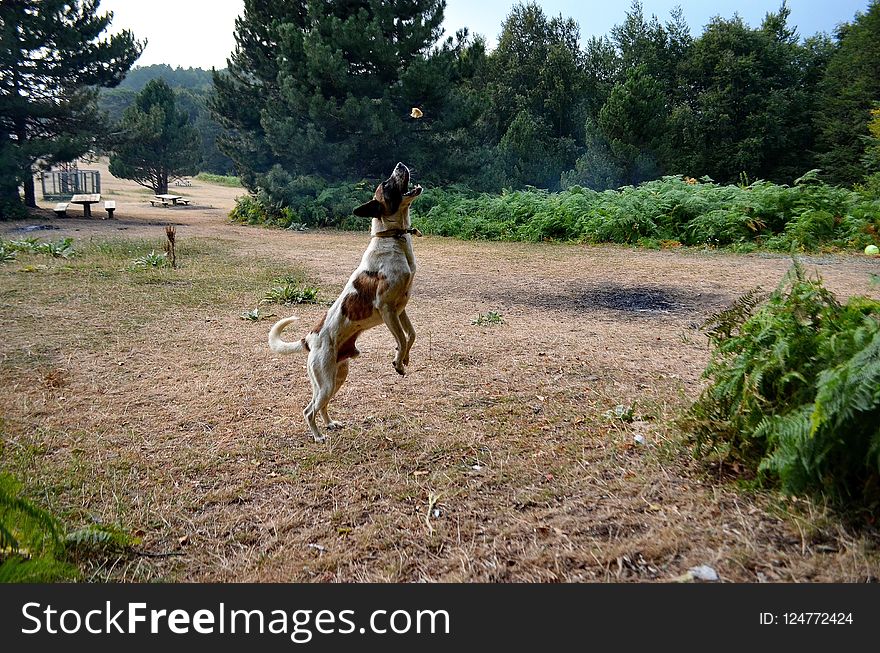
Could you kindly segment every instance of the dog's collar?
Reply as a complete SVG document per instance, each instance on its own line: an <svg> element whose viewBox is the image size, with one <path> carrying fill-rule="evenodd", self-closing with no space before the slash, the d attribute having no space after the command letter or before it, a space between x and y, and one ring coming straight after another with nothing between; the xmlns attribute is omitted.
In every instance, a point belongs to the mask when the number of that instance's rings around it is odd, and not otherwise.
<svg viewBox="0 0 880 653"><path fill-rule="evenodd" d="M420 237L423 235L421 231L415 228L410 228L408 229L390 229L373 234L372 237L385 238L393 238L402 239L405 235L410 234Z"/></svg>

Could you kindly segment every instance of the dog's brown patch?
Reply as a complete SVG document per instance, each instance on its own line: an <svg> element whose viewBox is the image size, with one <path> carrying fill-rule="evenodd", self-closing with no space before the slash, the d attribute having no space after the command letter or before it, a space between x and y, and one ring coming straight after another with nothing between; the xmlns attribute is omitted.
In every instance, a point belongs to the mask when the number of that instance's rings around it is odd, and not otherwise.
<svg viewBox="0 0 880 653"><path fill-rule="evenodd" d="M354 280L353 285L355 292L349 293L343 300L341 307L342 314L353 322L367 319L373 314L376 296L387 288L387 280L384 274L374 271L363 271Z"/></svg>
<svg viewBox="0 0 880 653"><path fill-rule="evenodd" d="M319 322L312 328L311 333L319 333L323 327L324 325L327 314L325 313L321 318Z"/></svg>
<svg viewBox="0 0 880 653"><path fill-rule="evenodd" d="M306 352L310 352L310 348L305 338L301 338L301 343Z"/></svg>
<svg viewBox="0 0 880 653"><path fill-rule="evenodd" d="M361 332L357 331L342 344L337 354L337 362L357 357L360 353L355 344L357 339Z"/></svg>

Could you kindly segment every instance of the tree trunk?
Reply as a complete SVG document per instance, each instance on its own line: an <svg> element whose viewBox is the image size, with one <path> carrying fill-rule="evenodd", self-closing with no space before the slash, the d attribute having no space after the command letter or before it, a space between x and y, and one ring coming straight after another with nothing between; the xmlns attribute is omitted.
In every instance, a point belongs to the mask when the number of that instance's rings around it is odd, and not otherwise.
<svg viewBox="0 0 880 653"><path fill-rule="evenodd" d="M24 205L27 207L36 208L35 193L33 177L33 169L29 163L22 171L22 180L24 191ZM19 147L24 147L24 144L28 142L27 126L25 118L21 116L17 116L14 120L15 133L17 137Z"/></svg>
<svg viewBox="0 0 880 653"><path fill-rule="evenodd" d="M33 174L31 169L28 168L24 177L23 187L24 189L24 203L26 207L37 208L35 197L35 187Z"/></svg>
<svg viewBox="0 0 880 653"><path fill-rule="evenodd" d="M160 174L158 178L158 192L155 194L168 194L168 178L167 174Z"/></svg>

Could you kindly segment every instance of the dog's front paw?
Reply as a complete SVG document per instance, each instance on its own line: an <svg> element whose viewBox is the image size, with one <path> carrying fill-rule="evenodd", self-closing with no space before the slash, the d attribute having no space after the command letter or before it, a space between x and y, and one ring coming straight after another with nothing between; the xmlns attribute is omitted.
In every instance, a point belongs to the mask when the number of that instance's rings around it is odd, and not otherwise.
<svg viewBox="0 0 880 653"><path fill-rule="evenodd" d="M321 435L316 435L314 436L313 436L315 444L316 443L321 444L326 442L327 440L327 436Z"/></svg>
<svg viewBox="0 0 880 653"><path fill-rule="evenodd" d="M399 375L404 376L406 372L403 362L393 361L392 364L395 370Z"/></svg>
<svg viewBox="0 0 880 653"><path fill-rule="evenodd" d="M343 422L335 421L336 420L328 422L325 427L329 430L335 430L342 429L344 426Z"/></svg>

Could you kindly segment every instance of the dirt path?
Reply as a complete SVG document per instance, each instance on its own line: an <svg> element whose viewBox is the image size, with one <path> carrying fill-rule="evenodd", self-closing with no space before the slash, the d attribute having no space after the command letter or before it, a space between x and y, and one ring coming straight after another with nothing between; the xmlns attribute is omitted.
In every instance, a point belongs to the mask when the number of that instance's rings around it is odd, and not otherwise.
<svg viewBox="0 0 880 653"><path fill-rule="evenodd" d="M49 219L0 224L2 237L22 236L26 227L45 223L60 228L34 234L96 245L111 239L162 241L164 223L174 223L184 252L181 269L169 275L138 276L97 259L74 264L76 276L59 263L40 276L2 268L3 383L11 389L0 402L11 459L68 512L124 525L150 550L182 553L168 558L125 560L95 577L227 581L359 580L508 581L670 580L699 564L713 565L724 580L863 580L880 576L875 542L851 534L806 503L747 493L705 475L678 446L673 420L686 401L698 394L709 350L696 327L709 315L756 285L773 288L791 264L782 256L578 246L463 242L426 236L415 243L419 267L409 312L418 334L408 377L400 378L391 369L392 337L382 328L366 333L358 343L363 352L332 410L348 426L324 446L309 442L300 412L309 396L302 360L273 358L264 344L269 322L247 322L238 316L256 304L268 278L287 269L305 271L330 300L349 276L366 244L364 234L268 230L230 225L224 218L239 191L193 181L190 207L150 208L148 192L101 169L105 196L117 199L116 220ZM835 293L880 295L869 279L880 265L861 256L808 258L807 263ZM305 328L321 316L322 306L273 307L277 314L298 313ZM472 319L491 310L503 316L501 325L475 326ZM605 414L617 405L633 409L632 423Z"/></svg>

